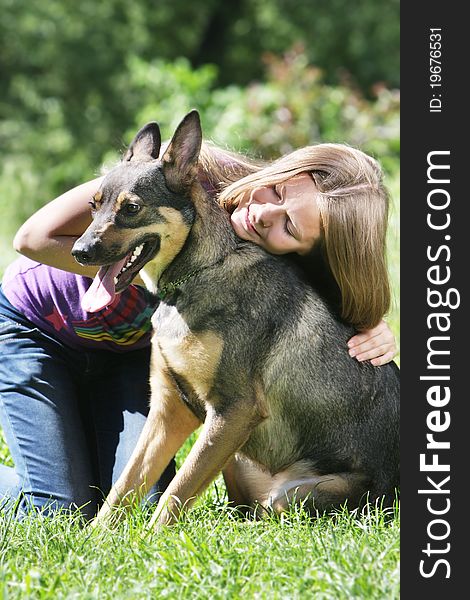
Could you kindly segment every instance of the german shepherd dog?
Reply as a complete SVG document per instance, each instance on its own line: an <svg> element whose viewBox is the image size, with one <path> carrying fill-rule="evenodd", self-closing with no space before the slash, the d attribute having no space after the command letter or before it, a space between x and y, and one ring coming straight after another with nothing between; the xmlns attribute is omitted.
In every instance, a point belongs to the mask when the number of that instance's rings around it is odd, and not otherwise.
<svg viewBox="0 0 470 600"><path fill-rule="evenodd" d="M263 507L268 511L283 512L294 502L301 503L315 514L346 503L351 509L384 496L389 503L398 484L399 450L399 371L394 364L376 367L350 359L345 344L354 331L337 320L321 298L289 263L234 235L227 212L208 196L197 179L197 168L202 136L198 112L192 111L182 120L160 161L161 138L157 123L149 123L138 132L121 163L107 174L92 203L93 222L74 246L72 253L81 264L101 266L92 294L104 290L105 299L124 289L139 271L148 289L161 298L153 319L150 411L143 432L126 468L111 491L96 520L107 518L113 506L130 504L130 499L142 496L157 481L173 456L192 432L203 424L202 430L185 461L159 502L150 524L171 524L223 470L229 498L236 506Z"/></svg>

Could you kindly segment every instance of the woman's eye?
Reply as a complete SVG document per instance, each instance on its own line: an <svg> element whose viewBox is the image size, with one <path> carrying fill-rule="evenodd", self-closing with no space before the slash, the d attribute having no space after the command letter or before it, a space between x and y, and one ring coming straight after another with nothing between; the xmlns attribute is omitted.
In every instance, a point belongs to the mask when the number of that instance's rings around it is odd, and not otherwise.
<svg viewBox="0 0 470 600"><path fill-rule="evenodd" d="M290 221L288 218L285 221L284 226L285 232L289 235L293 237L295 236L293 234L289 227Z"/></svg>
<svg viewBox="0 0 470 600"><path fill-rule="evenodd" d="M279 189L277 185L273 186L273 188L275 195L276 195L278 200L281 201L282 199L282 197L280 193Z"/></svg>
<svg viewBox="0 0 470 600"><path fill-rule="evenodd" d="M128 203L126 206L126 213L132 215L136 214L140 209L141 208L139 204L133 203Z"/></svg>

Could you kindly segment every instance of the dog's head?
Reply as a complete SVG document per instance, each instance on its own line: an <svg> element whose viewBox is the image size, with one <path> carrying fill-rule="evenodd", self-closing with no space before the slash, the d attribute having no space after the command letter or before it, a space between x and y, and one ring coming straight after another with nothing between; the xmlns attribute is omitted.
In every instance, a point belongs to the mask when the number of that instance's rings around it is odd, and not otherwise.
<svg viewBox="0 0 470 600"><path fill-rule="evenodd" d="M80 264L103 266L81 305L90 312L95 312L110 304L116 292L122 291L145 265L157 260L160 272L170 263L182 247L194 220L194 210L190 196L191 187L197 176L197 165L202 138L199 116L197 111L191 111L180 123L161 159L159 159L161 140L159 126L155 123L148 123L137 133L121 163L107 174L91 202L93 221L85 232L74 244L72 254Z"/></svg>

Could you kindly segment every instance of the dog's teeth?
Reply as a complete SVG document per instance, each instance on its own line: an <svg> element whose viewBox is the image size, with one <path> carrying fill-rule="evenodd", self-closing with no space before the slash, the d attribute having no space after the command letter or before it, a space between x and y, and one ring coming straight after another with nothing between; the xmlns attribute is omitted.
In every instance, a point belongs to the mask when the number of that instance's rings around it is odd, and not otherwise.
<svg viewBox="0 0 470 600"><path fill-rule="evenodd" d="M117 285L118 281L118 279L116 276L114 279L114 285Z"/></svg>
<svg viewBox="0 0 470 600"><path fill-rule="evenodd" d="M120 276L128 270L134 263L138 258L142 251L144 246L144 244L142 244L134 249L127 263L121 270L118 276L119 277ZM115 285L117 283L118 279L119 278L114 278Z"/></svg>

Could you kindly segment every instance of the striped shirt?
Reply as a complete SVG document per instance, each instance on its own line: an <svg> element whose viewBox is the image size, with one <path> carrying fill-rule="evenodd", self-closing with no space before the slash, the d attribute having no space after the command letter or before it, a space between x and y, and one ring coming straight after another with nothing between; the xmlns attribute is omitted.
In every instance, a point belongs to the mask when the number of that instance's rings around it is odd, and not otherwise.
<svg viewBox="0 0 470 600"><path fill-rule="evenodd" d="M91 284L92 279L64 271L35 262L25 257L20 257L7 268L3 278L2 287L4 295L14 308L36 326L75 349L100 350L110 350L116 352L124 352L141 348L149 345L151 337L151 317L157 306L157 300L146 290L139 286L132 285L116 296L111 305L96 313L89 313L81 308L80 301L85 292Z"/></svg>

